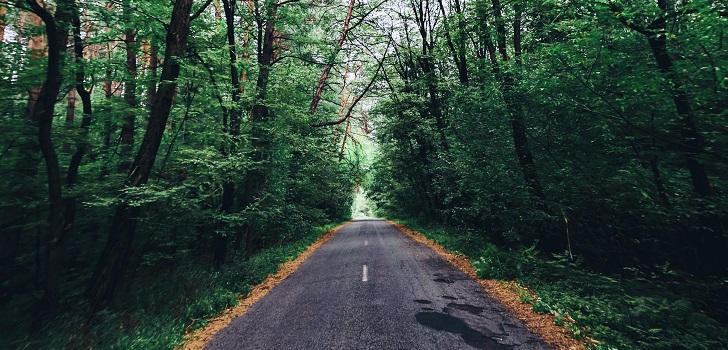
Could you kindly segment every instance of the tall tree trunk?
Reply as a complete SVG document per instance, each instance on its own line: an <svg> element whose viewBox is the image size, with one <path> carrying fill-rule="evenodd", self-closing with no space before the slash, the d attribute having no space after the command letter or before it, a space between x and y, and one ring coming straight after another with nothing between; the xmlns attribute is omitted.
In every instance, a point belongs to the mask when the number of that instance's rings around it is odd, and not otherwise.
<svg viewBox="0 0 728 350"><path fill-rule="evenodd" d="M685 147L686 164L692 178L693 191L699 195L708 197L711 193L711 185L705 167L699 160L699 154L704 151L705 145L704 139L697 129L696 123L691 111L690 103L684 86L674 72L672 59L671 59L667 49L667 42L664 34L655 33L653 36L647 37L659 69L665 75L671 86L672 94L672 99L674 103L682 124L681 131L682 142Z"/></svg>
<svg viewBox="0 0 728 350"><path fill-rule="evenodd" d="M443 17L444 30L447 44L454 62L458 71L458 77L461 84L468 85L468 81L469 79L467 69L467 63L465 53L464 36L464 24L460 16L462 16L459 0L454 0L456 12L458 15L458 36L457 49L453 40L449 22L447 16L448 18L444 5L443 0L437 0Z"/></svg>
<svg viewBox="0 0 728 350"><path fill-rule="evenodd" d="M112 72L110 68L105 69L105 79L103 88L105 99L106 106L104 107L104 111L108 114L111 110L109 106L111 102L110 101L113 96L112 85ZM113 132L113 125L112 121L107 117L104 123L103 142L103 150L108 151L111 146L111 136ZM106 54L108 59L112 58L111 57L110 47Z"/></svg>
<svg viewBox="0 0 728 350"><path fill-rule="evenodd" d="M237 68L237 54L235 38L235 22L236 0L223 0L223 4L226 22L226 34L228 43L230 82L230 86L232 98L232 107L226 111L229 117L229 125L223 125L231 137L231 142L227 150L224 144L221 148L223 155L230 155L235 152L236 146L239 138L241 123L241 118L239 105L241 93L241 85ZM228 234L218 234L214 235L213 246L213 262L214 266L219 267L225 262L228 240ZM221 207L221 211L225 214L231 213L235 202L235 184L232 180L228 180L223 184L223 189Z"/></svg>
<svg viewBox="0 0 728 350"><path fill-rule="evenodd" d="M130 173L125 182L125 186L137 187L145 185L151 173L171 109L177 86L176 80L180 72L180 60L186 47L190 29L192 0L176 0L167 32L165 57L158 91L151 110L146 131ZM85 295L91 300L92 310L98 310L102 305L111 301L118 285L122 285L129 276L129 264L134 253L135 237L137 221L142 209L138 206L133 206L122 198L122 201L116 209L112 225L106 245L87 287Z"/></svg>
<svg viewBox="0 0 728 350"><path fill-rule="evenodd" d="M321 75L310 106L309 111L310 114L314 114L321 100L322 95L326 85L326 81L334 64L334 55L326 65ZM356 1L355 0L351 0L348 9L341 34L337 43L335 54L338 54L341 50L349 30L349 25L352 15L354 6Z"/></svg>
<svg viewBox="0 0 728 350"><path fill-rule="evenodd" d="M126 57L126 74L124 84L124 98L127 104L128 109L123 121L120 138L120 156L121 160L119 167L119 171L129 171L131 164L130 159L134 144L135 125L137 101L136 92L137 65L136 40L136 33L131 24L132 18L130 5L129 0L125 0L122 5L123 17L127 27L125 31L124 38Z"/></svg>
<svg viewBox="0 0 728 350"><path fill-rule="evenodd" d="M449 148L444 130L445 126L442 113L442 109L438 94L437 83L437 79L434 65L432 61L434 58L434 40L429 26L431 22L429 10L430 5L428 0L426 0L424 6L422 0L412 6L415 14L415 18L421 38L422 44L422 55L419 61L421 67L426 81L430 106L430 111L435 120L438 134L440 139L440 146L445 152Z"/></svg>
<svg viewBox="0 0 728 350"><path fill-rule="evenodd" d="M253 204L265 180L265 172L261 164L267 156L268 143L264 125L271 117L271 112L266 102L271 66L275 52L274 43L278 4L276 0L265 8L265 22L257 21L263 26L261 31L259 27L258 36L259 47L258 58L259 72L256 83L257 96L252 111L251 143L253 148L251 158L255 165L248 172L244 182L241 201L242 207L246 208ZM254 250L253 244L256 233L255 227L249 223L245 226L246 234L246 258L250 257ZM259 1L255 0L256 7L260 6Z"/></svg>
<svg viewBox="0 0 728 350"><path fill-rule="evenodd" d="M36 122L32 118L32 111L37 101L41 86L31 88L28 92L28 99L25 111L25 122L22 131L22 139L26 146L19 148L19 155L13 167L11 180L16 186L10 195L18 202L5 207L0 212L0 280L10 271L15 262L21 237L26 234L32 234L31 229L27 228L29 223L37 220L33 212L25 208L21 203L40 200L34 182L28 181L37 177L40 158L40 149L37 142L37 130L35 126ZM29 64L35 67L42 65L41 60L45 58L46 43L44 34L40 33L28 39ZM21 12L16 29L18 35L17 40L22 41L21 33L28 22L35 27L40 27L44 24L41 18L30 12ZM36 269L42 269L39 263Z"/></svg>
<svg viewBox="0 0 728 350"><path fill-rule="evenodd" d="M504 71L501 75L499 80L508 112L509 112L515 151L527 190L531 198L535 201L538 208L547 211L546 200L534 161L532 153L529 147L525 121L523 115L523 107L519 97L514 90L518 82L516 77L519 71L513 72ZM506 33L505 20L502 14L502 6L499 0L492 0L493 12L495 19L498 50L502 61L506 62L510 60L506 46ZM522 64L521 33L521 26L522 4L517 1L514 5L515 15L513 25L514 54L516 63L516 68L520 69Z"/></svg>
<svg viewBox="0 0 728 350"><path fill-rule="evenodd" d="M86 90L84 82L85 76L84 44L81 35L81 23L78 8L73 8L71 15L71 21L73 33L73 45L74 57L76 65L75 74L75 90L81 99L83 115L81 123L81 133L80 138L76 143L76 149L70 161L67 172L66 185L69 190L72 190L78 182L79 168L88 146L87 134L92 120L92 109L90 92ZM77 199L75 196L70 196L65 199L65 224L66 236L70 236L75 228L76 209Z"/></svg>
<svg viewBox="0 0 728 350"><path fill-rule="evenodd" d="M147 106L150 110L156 95L157 87L157 72L160 61L158 56L159 50L159 46L155 39L149 39L149 58L148 63L149 73L149 82L147 88Z"/></svg>
<svg viewBox="0 0 728 350"><path fill-rule="evenodd" d="M646 36L658 68L670 85L671 97L680 118L682 143L686 159L686 165L691 175L693 191L700 196L709 196L711 192L711 186L705 167L699 160L698 155L705 151L705 143L704 139L698 130L696 122L691 110L690 101L683 83L674 70L674 63L667 47L667 27L668 5L665 0L658 0L657 5L661 12L658 17L646 27L639 26L637 21L629 21L623 16L616 16L624 25ZM624 10L616 3L610 3L610 9L617 15Z"/></svg>
<svg viewBox="0 0 728 350"><path fill-rule="evenodd" d="M112 52L116 49L116 45L112 45L111 43L106 43L105 55L107 60L106 62L105 77L103 89L105 98L105 104L103 114L109 116L111 111L111 99L114 94L113 85L114 87L113 76L113 72L111 68L111 64ZM115 125L110 117L106 117L104 122L103 141L103 154L107 154L111 147L112 135L114 133ZM109 0L104 9L109 12L115 11L113 2ZM105 164L102 170L102 174L105 175L110 171L109 166ZM110 28L108 26L105 30L107 34L110 32Z"/></svg>
<svg viewBox="0 0 728 350"><path fill-rule="evenodd" d="M37 101L30 110L31 118L38 124L38 143L46 165L48 188L49 214L45 239L45 261L43 285L44 293L42 300L42 309L46 315L53 315L57 310L60 298L60 276L62 263L65 257L62 247L65 238L62 188L59 161L52 138L52 125L56 100L62 84L61 68L64 50L68 39L67 30L67 21L72 5L70 0L58 1L55 17L52 15L35 0L26 0L27 4L35 14L44 21L48 43L47 56L47 70L44 82L38 94Z"/></svg>
<svg viewBox="0 0 728 350"><path fill-rule="evenodd" d="M67 95L66 113L65 122L67 130L72 130L74 122L77 96L76 89L71 89ZM63 144L62 149L63 153L71 153L71 144L67 142Z"/></svg>
<svg viewBox="0 0 728 350"><path fill-rule="evenodd" d="M674 104L679 117L678 121L681 127L681 149L686 159L685 164L689 170L693 192L705 200L712 195L712 190L706 167L700 162L699 155L705 152L705 141L698 129L689 98L683 81L674 70L674 60L680 60L679 56L673 58L669 52L667 39L669 8L668 2L664 0L657 0L657 6L660 11L657 18L646 26L639 26L640 21L629 21L623 16L616 16L624 25L645 36L649 44L659 71L666 79L669 85L671 98ZM688 232L678 244L691 246L696 248L693 266L688 266L697 274L710 275L725 268L723 235L724 231L720 218L709 210L704 202L698 204L700 229L696 232ZM616 14L624 11L617 3L609 3L610 9Z"/></svg>

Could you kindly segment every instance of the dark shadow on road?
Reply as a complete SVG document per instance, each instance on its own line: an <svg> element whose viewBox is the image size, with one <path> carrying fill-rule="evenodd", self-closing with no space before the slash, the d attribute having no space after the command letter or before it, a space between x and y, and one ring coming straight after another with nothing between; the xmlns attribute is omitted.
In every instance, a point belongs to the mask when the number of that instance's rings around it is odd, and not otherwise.
<svg viewBox="0 0 728 350"><path fill-rule="evenodd" d="M434 312L420 312L415 315L418 323L427 327L440 331L444 331L461 335L461 336L467 344L478 349L493 350L508 350L513 348L499 343L489 335L484 334L470 327L461 319L444 313Z"/></svg>

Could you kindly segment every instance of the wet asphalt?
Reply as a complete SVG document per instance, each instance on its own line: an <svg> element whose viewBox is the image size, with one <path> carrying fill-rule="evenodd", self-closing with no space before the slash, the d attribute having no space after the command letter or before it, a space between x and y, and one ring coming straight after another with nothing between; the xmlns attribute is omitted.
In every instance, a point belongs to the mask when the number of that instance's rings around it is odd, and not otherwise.
<svg viewBox="0 0 728 350"><path fill-rule="evenodd" d="M384 220L355 220L343 228L329 241L309 257L296 272L276 286L244 315L235 319L229 326L216 334L204 349L474 349L550 349L542 341L482 291L481 286L447 263L429 248L412 240Z"/></svg>

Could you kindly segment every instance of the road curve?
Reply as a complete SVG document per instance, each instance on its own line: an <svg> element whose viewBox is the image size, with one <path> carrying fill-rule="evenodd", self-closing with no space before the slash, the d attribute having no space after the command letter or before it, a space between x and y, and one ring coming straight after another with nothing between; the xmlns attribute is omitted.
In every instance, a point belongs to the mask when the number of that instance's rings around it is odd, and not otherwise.
<svg viewBox="0 0 728 350"><path fill-rule="evenodd" d="M311 255L296 272L276 286L244 315L235 319L230 325L216 334L204 349L458 349L550 349L540 339L483 292L481 286L448 264L429 248L412 240L384 220L356 220L344 227L329 241Z"/></svg>

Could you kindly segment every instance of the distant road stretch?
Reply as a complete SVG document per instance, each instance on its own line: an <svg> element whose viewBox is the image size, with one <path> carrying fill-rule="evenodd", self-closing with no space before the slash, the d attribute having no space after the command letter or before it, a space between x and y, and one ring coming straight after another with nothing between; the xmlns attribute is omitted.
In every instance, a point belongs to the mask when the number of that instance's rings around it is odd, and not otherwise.
<svg viewBox="0 0 728 350"><path fill-rule="evenodd" d="M481 286L447 263L429 248L412 240L384 220L356 220L343 228L329 241L309 257L295 273L275 287L243 316L237 318L226 328L215 335L206 349L436 349L548 349L550 348L483 292Z"/></svg>

